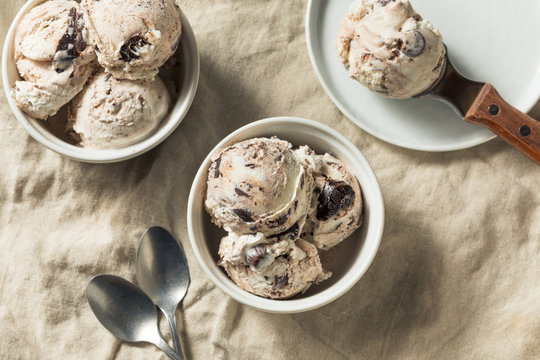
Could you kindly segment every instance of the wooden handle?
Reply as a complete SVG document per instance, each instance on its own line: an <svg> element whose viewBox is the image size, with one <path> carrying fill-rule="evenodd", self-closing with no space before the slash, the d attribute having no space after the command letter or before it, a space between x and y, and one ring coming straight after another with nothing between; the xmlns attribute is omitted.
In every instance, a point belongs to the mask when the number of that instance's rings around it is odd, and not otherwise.
<svg viewBox="0 0 540 360"><path fill-rule="evenodd" d="M540 122L516 109L505 101L491 84L486 83L465 116L465 120L486 127L501 137L520 151L538 164L540 164Z"/></svg>

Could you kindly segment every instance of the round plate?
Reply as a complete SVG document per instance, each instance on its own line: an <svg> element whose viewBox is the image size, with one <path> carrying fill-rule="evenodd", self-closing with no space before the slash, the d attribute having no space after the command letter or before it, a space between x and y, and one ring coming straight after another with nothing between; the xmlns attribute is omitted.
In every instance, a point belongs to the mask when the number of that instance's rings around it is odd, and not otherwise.
<svg viewBox="0 0 540 360"><path fill-rule="evenodd" d="M417 99L401 100L387 99L373 93L356 81L349 78L336 52L335 45L339 25L353 0L309 0L306 18L306 35L311 61L322 85L337 107L350 119L367 132L389 143L407 148L426 151L447 151L467 148L486 142L496 136L489 130L466 122L455 114L453 110L442 102L432 99ZM451 61L460 72L472 79L491 82L507 101L522 111L527 112L534 106L540 96L540 47L532 45L525 34L540 34L540 1L532 0L513 1L501 0L412 0L412 4L417 12L439 29L447 46Z"/></svg>

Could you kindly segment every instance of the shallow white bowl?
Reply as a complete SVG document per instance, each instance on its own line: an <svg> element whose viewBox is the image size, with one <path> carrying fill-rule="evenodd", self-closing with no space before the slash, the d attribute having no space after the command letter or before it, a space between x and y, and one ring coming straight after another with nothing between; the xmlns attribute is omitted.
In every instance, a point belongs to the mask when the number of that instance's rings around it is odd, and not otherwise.
<svg viewBox="0 0 540 360"><path fill-rule="evenodd" d="M384 205L377 180L368 162L357 148L341 134L330 128L315 121L290 117L277 117L254 122L235 131L220 142L204 160L196 175L190 193L188 204L188 218L187 222L190 241L198 261L203 269L213 282L227 294L239 302L260 310L275 313L293 313L311 310L331 302L347 292L363 275L370 265L376 253L382 236L384 224ZM213 153L222 148L250 138L276 136L291 143L295 146L308 145L319 154L331 153L347 165L357 177L361 186L364 200L364 222L361 228L335 248L327 252L321 252L321 259L325 268L333 272L333 276L319 285L313 285L306 293L287 300L275 300L263 298L252 294L240 288L217 266L219 241L226 232L211 223L209 215L205 212L204 203L207 175Z"/></svg>
<svg viewBox="0 0 540 360"><path fill-rule="evenodd" d="M188 112L196 92L199 78L199 57L195 37L188 20L182 12L181 16L182 22L182 36L178 50L174 56L178 57L180 64L179 70L174 73L174 80L177 92L176 101L168 116L162 122L159 128L150 136L133 145L117 149L91 149L74 146L62 140L54 135L35 119L27 115L18 108L10 93L15 82L21 79L18 73L14 59L14 51L13 40L15 28L24 14L45 0L30 0L20 10L13 21L6 37L3 49L2 68L3 87L10 107L17 119L33 138L50 149L66 157L84 162L97 163L110 163L129 159L148 151L164 141L178 126Z"/></svg>

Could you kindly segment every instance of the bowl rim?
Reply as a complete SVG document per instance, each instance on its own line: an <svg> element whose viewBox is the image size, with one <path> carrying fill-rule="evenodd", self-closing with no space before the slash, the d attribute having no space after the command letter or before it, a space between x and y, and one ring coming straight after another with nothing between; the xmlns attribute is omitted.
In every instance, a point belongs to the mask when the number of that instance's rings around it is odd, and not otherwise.
<svg viewBox="0 0 540 360"><path fill-rule="evenodd" d="M218 143L208 154L200 166L193 181L190 191L187 208L187 218L188 236L196 258L206 274L218 288L237 301L256 309L266 312L283 314L304 312L321 307L337 299L353 287L363 276L371 264L377 252L381 242L384 228L384 202L376 176L367 160L356 146L341 134L328 126L315 121L297 117L282 116L268 118L252 122L232 132ZM370 184L370 193L375 201L370 204L370 218L374 222L369 224L374 228L374 234L369 239L371 246L368 261L362 263L354 262L352 266L339 281L323 291L308 298L284 300L267 299L247 292L233 283L213 264L207 263L202 252L197 244L195 237L193 208L199 185L206 180L205 174L211 161L211 157L215 152L223 147L235 137L255 127L269 126L285 122L289 123L293 122L302 126L314 128L336 139L358 160ZM351 275L354 269L359 271Z"/></svg>
<svg viewBox="0 0 540 360"><path fill-rule="evenodd" d="M10 108L15 117L31 137L49 149L61 155L74 160L91 163L112 163L127 160L140 155L154 148L164 141L180 124L187 114L193 102L198 86L200 75L200 58L193 29L183 11L181 9L182 32L181 43L188 46L192 67L186 71L192 74L185 98L175 98L164 124L152 135L134 144L118 149L95 149L78 147L67 143L54 136L49 138L42 134L41 125L37 123L37 120L24 113L17 105L11 94L12 88L8 78L8 68L12 60L9 55L14 38L16 26L20 23L21 18L32 8L48 0L29 0L21 8L16 15L11 24L4 41L2 59L2 75L4 91ZM178 112L178 116L171 117L174 111ZM179 104L179 109L175 109Z"/></svg>

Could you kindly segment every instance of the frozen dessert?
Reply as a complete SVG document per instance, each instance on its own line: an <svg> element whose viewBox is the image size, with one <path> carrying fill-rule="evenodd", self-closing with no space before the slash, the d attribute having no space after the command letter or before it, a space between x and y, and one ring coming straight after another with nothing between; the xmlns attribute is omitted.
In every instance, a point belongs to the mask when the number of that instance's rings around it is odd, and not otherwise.
<svg viewBox="0 0 540 360"><path fill-rule="evenodd" d="M289 231L298 232L309 207L313 183L313 179L309 172L300 162L290 143L276 138L257 138L244 141L225 148L213 156L208 178L208 190L205 205L208 212L212 216L214 223L238 234L262 232L265 236L277 235Z"/></svg>
<svg viewBox="0 0 540 360"><path fill-rule="evenodd" d="M91 46L87 45L88 39L87 25L78 3L74 1L47 1L31 9L23 16L15 31L14 55L18 71L24 80L16 82L12 94L18 106L26 113L36 118L44 119L55 114L61 107L72 99L82 88L94 70L93 62L95 55Z"/></svg>
<svg viewBox="0 0 540 360"><path fill-rule="evenodd" d="M94 48L101 66L116 78L125 79L152 79L158 74L158 68L164 64L175 52L180 41L181 31L181 22L180 11L174 0L83 0L81 4L88 19L91 42Z"/></svg>
<svg viewBox="0 0 540 360"><path fill-rule="evenodd" d="M322 156L313 154L314 158L313 162L317 163L318 169L315 173L315 184L311 208L308 214L302 237L313 242L320 249L327 250L336 245L345 239L361 226L362 222L363 201L358 180L342 162L329 154Z"/></svg>
<svg viewBox="0 0 540 360"><path fill-rule="evenodd" d="M223 267L232 280L243 289L260 296L277 299L285 299L304 292L314 283L318 283L328 278L331 274L323 270L316 247L301 239L295 240L282 240L275 243L269 242L262 234L237 236L233 233L221 240L219 252L220 258L219 265Z"/></svg>
<svg viewBox="0 0 540 360"><path fill-rule="evenodd" d="M169 94L163 82L158 76L153 80L144 81L140 80L122 80L116 79L110 74L101 72L90 80L86 88L74 98L69 109L68 120L68 131L82 147L101 148L116 148L130 145L146 137L156 129L167 114L171 102Z"/></svg>
<svg viewBox="0 0 540 360"><path fill-rule="evenodd" d="M289 142L273 137L249 139L221 149L213 155L208 174L205 207L215 224L225 229L228 233L220 242L218 263L238 286L254 294L274 299L284 299L306 291L313 283L317 284L330 277L331 273L323 269L317 248L327 250L339 243L354 232L362 224L362 196L358 181L342 162L328 154L318 155L306 145L295 149Z"/></svg>
<svg viewBox="0 0 540 360"><path fill-rule="evenodd" d="M415 12L408 0L357 0L350 7L340 26L336 45L339 57L347 69L349 76L378 94L388 97L401 99L413 97L427 90L440 78L445 67L446 51L439 31Z"/></svg>
<svg viewBox="0 0 540 360"><path fill-rule="evenodd" d="M174 54L178 46L181 34L181 18L180 11L174 0L83 0L79 2L68 0L50 0L37 5L24 15L16 28L14 39L14 56L18 71L23 80L14 84L12 94L18 106L28 114L38 119L45 119L57 113L60 108L69 103L68 118L62 117L62 123L58 126L59 118L54 118L55 128L66 129L57 136L70 142L69 138L82 147L101 148L118 148L136 143L151 134L160 124L167 114L171 104L170 92L158 75L159 68Z"/></svg>

